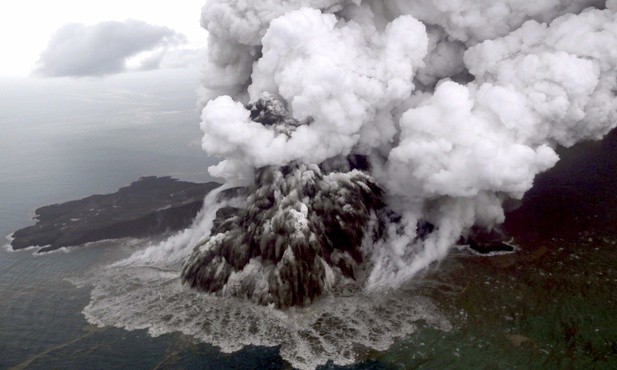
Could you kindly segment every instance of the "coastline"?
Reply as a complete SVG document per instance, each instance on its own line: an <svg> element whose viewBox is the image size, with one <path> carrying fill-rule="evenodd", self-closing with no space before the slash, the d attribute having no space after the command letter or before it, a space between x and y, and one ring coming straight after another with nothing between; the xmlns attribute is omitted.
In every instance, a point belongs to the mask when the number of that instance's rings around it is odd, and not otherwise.
<svg viewBox="0 0 617 370"><path fill-rule="evenodd" d="M8 236L7 250L12 251L38 249L38 253L45 253L64 248L77 247L91 242L128 237L142 238L153 237L181 230L189 226L196 215L201 209L205 195L221 185L215 182L195 183L174 179L168 176L161 177L147 176L139 179L113 193L107 194L96 194L77 200L43 206L36 209L33 219L35 224L15 231Z"/></svg>

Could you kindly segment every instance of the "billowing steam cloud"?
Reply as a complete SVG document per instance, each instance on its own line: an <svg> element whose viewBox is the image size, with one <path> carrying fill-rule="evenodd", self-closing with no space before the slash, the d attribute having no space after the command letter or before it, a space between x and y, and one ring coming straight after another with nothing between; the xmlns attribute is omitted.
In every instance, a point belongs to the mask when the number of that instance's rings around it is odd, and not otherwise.
<svg viewBox="0 0 617 370"><path fill-rule="evenodd" d="M358 155L368 157L370 175L385 189L386 204L398 216L387 222L385 234L369 252L372 268L367 287L399 284L435 260L445 256L452 245L474 225L489 228L504 221L503 201L509 198L519 199L533 184L534 177L559 161L554 149L558 145L569 146L581 140L599 139L616 125L617 53L617 2L580 1L469 1L449 2L389 0L385 1L334 1L318 0L250 3L243 1L211 1L204 6L202 23L211 33L202 93L204 107L201 126L204 132L203 147L207 153L225 158L209 172L235 184L250 185L255 170L267 166L285 166L291 163L320 164L335 157ZM282 131L260 121L247 103L265 100L278 101L281 110L288 110L294 123Z"/></svg>

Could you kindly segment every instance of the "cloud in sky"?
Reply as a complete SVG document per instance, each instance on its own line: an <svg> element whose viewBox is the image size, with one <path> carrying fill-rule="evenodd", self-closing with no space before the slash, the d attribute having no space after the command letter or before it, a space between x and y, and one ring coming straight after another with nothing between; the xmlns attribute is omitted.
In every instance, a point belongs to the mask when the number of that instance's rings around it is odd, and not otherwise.
<svg viewBox="0 0 617 370"><path fill-rule="evenodd" d="M137 20L128 20L123 22L113 21L108 21L90 25L71 23L64 25L53 34L46 49L41 53L40 58L35 67L35 73L42 76L51 77L69 76L73 77L98 76L120 73L127 70L127 60L147 52L153 52L157 61L147 57L142 62L150 65L138 66L134 69L150 69L158 67L168 48L186 42L185 36L167 27L151 25Z"/></svg>

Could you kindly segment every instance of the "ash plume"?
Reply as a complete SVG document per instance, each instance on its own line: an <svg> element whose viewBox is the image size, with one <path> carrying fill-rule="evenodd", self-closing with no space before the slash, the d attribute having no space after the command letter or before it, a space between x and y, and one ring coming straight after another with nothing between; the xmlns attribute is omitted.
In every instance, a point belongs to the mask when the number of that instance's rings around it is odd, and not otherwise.
<svg viewBox="0 0 617 370"><path fill-rule="evenodd" d="M358 280L366 290L397 286L445 255L473 227L490 229L504 221L503 201L521 198L532 186L536 175L552 167L559 159L554 148L602 138L617 124L617 1L495 1L311 0L258 2L211 0L203 8L202 25L211 33L201 92L203 147L208 154L224 159L209 171L231 184L250 188L247 204L224 222L226 226L198 244L182 271L184 280L207 291L248 298L256 302L283 307L310 302L347 278ZM364 158L367 164L360 170L326 169L327 164L342 158ZM379 219L380 234L364 248L361 241L371 226L371 220ZM362 264L369 269L361 280L351 272ZM353 221L343 225L336 220L351 211ZM322 204L334 204L342 199L343 203L326 211Z"/></svg>

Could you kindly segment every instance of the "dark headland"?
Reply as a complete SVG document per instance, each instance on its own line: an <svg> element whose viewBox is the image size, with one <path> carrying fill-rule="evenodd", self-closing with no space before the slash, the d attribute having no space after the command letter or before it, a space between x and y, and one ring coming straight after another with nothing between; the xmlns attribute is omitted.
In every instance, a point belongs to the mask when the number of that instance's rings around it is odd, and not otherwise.
<svg viewBox="0 0 617 370"><path fill-rule="evenodd" d="M100 240L128 237L150 237L187 228L201 208L206 194L221 185L215 182L195 183L177 180L170 177L142 177L142 178L112 194L94 195L78 200L41 207L34 212L36 224L19 230L14 233L11 245L14 250L35 246L41 246L40 252L48 252L62 247L79 245Z"/></svg>

